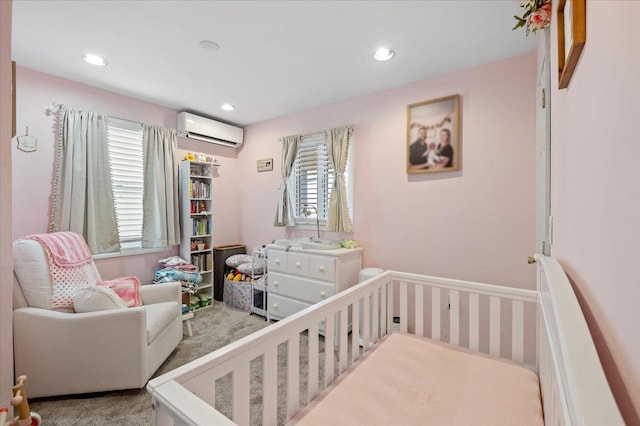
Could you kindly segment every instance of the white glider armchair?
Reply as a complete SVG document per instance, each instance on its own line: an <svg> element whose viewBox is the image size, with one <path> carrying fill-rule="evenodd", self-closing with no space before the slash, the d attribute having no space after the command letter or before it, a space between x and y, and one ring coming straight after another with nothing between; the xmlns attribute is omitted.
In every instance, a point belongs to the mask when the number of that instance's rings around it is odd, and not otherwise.
<svg viewBox="0 0 640 426"><path fill-rule="evenodd" d="M13 243L14 267L14 304L13 319L15 370L17 375L29 375L29 397L38 397L96 392L144 387L147 381L182 340L181 295L180 285L175 283L141 286L140 291L143 305L124 309L103 310L94 312L76 313L72 310L51 310L52 289L47 256L39 242L32 240L19 240Z"/></svg>

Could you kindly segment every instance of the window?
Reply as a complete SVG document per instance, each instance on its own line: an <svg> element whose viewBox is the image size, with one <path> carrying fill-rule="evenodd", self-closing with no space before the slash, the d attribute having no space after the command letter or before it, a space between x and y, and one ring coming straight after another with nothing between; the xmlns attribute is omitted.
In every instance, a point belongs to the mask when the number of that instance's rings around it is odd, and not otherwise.
<svg viewBox="0 0 640 426"><path fill-rule="evenodd" d="M134 249L142 249L143 199L144 176L143 171L143 130L141 124L113 118L109 118L107 126L108 135L109 158L111 171L113 192L119 238L122 252Z"/></svg>
<svg viewBox="0 0 640 426"><path fill-rule="evenodd" d="M329 202L334 180L334 169L329 160L324 131L303 137L299 145L291 176L293 180L293 191L292 198L294 203L293 210L295 220L297 224L303 224L316 225L316 212L321 226L326 226L328 220ZM350 211L352 210L352 204L351 175L350 177L352 144L350 140L349 149L349 159L344 175L347 188L347 199ZM310 211L309 217L305 213L306 209ZM308 209L304 206L314 206Z"/></svg>

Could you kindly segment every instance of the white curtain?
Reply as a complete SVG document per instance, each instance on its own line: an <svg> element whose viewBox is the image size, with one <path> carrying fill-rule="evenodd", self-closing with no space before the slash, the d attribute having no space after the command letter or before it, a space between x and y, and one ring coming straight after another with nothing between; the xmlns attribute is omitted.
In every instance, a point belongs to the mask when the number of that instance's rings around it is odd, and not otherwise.
<svg viewBox="0 0 640 426"><path fill-rule="evenodd" d="M288 179L292 171L301 138L300 134L282 138L282 152L281 173L283 180L279 188L280 192L278 202L276 216L274 222L274 226L295 226L295 221L291 210L290 195L288 188Z"/></svg>
<svg viewBox="0 0 640 426"><path fill-rule="evenodd" d="M82 234L93 254L115 252L120 250L110 171L107 132L106 117L97 113L80 111L61 106L58 115L59 134L57 166L53 195L53 205L51 215L50 231L72 231Z"/></svg>
<svg viewBox="0 0 640 426"><path fill-rule="evenodd" d="M180 243L178 195L177 139L177 134L176 130L147 125L143 125L144 172L143 217L142 247L149 248L174 246Z"/></svg>
<svg viewBox="0 0 640 426"><path fill-rule="evenodd" d="M347 190L344 177L344 173L348 160L350 138L353 128L349 127L341 127L326 131L326 141L329 159L333 167L334 173L334 183L329 201L328 222L328 230L334 232L353 232L353 228L347 200Z"/></svg>

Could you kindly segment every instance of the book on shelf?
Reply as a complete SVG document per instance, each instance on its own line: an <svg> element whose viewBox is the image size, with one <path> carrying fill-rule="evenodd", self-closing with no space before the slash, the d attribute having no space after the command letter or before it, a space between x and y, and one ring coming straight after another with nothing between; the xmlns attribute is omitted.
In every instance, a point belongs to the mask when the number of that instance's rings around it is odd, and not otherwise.
<svg viewBox="0 0 640 426"><path fill-rule="evenodd" d="M201 201L193 200L190 203L190 210L191 214L208 214L207 206L205 201Z"/></svg>
<svg viewBox="0 0 640 426"><path fill-rule="evenodd" d="M189 184L190 189L189 190L190 198L210 198L210 185L207 183L198 180L190 179Z"/></svg>
<svg viewBox="0 0 640 426"><path fill-rule="evenodd" d="M197 253L191 255L191 264L195 265L199 270L201 272L206 271L210 271L213 269L212 258L212 253Z"/></svg>
<svg viewBox="0 0 640 426"><path fill-rule="evenodd" d="M192 218L191 220L192 236L200 236L207 235L211 234L211 226L210 222L208 218Z"/></svg>

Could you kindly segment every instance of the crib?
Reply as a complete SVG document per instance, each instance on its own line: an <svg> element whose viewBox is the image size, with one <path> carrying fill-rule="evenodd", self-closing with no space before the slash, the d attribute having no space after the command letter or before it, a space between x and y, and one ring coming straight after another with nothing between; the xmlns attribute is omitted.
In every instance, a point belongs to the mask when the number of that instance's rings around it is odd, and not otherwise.
<svg viewBox="0 0 640 426"><path fill-rule="evenodd" d="M566 275L557 261L537 254L538 291L425 276L395 271L387 271L281 321L150 381L146 387L152 397L153 425L240 425L257 424L274 425L291 419L321 392L327 392L337 378L354 370L390 333L423 336L434 341L509 360L533 370L538 376L545 425L624 425L605 377L583 316ZM257 358L261 359L259 416L250 406L256 399L251 385L250 370ZM231 400L226 415L216 409L216 383L220 380L229 380L225 397ZM286 381L278 383L278 353L284 343L286 347ZM301 374L300 358L305 360L309 372ZM328 350L318 351L323 342ZM307 344L300 345L302 335Z"/></svg>

